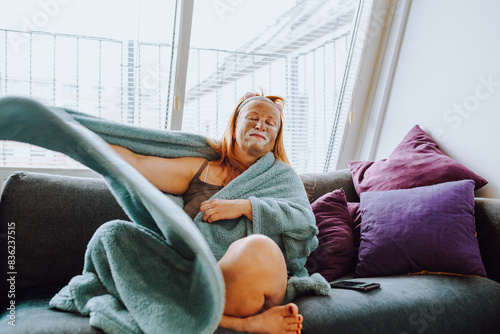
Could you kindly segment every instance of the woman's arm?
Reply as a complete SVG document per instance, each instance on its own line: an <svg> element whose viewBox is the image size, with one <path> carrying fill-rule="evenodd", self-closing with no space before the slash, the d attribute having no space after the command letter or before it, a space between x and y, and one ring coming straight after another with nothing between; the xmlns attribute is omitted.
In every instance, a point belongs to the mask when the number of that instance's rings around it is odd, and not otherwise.
<svg viewBox="0 0 500 334"><path fill-rule="evenodd" d="M253 221L252 210L252 205L250 200L246 199L222 200L224 199L213 199L202 202L200 207L200 211L204 211L203 220L209 223L220 220L227 219L232 219L237 218L242 216L246 216L250 221Z"/></svg>
<svg viewBox="0 0 500 334"><path fill-rule="evenodd" d="M151 156L146 156L135 153L128 149L117 145L110 145L122 158L135 168L147 179L161 191L170 193L176 195L181 195L185 193L194 175L203 162L203 158L188 157L178 158L166 158Z"/></svg>

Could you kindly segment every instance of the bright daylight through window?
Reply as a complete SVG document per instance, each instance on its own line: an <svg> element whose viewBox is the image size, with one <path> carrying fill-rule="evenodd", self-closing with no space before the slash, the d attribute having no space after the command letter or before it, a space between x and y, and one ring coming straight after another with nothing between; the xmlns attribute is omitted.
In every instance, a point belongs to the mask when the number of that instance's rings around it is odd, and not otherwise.
<svg viewBox="0 0 500 334"><path fill-rule="evenodd" d="M237 99L250 89L263 89L265 93L280 95L286 98L285 121L285 143L288 156L297 172L319 172L335 168L350 105L373 0L309 0L251 1L207 0L194 2L181 129L220 138ZM180 32L182 0L138 0L123 2L86 0L64 0L17 1L3 0L0 4L0 95L21 95L33 97L45 104L68 108L116 121L157 129L169 129L172 115L178 46L185 36ZM29 167L84 168L61 154L28 145L5 141L0 143L0 167Z"/></svg>

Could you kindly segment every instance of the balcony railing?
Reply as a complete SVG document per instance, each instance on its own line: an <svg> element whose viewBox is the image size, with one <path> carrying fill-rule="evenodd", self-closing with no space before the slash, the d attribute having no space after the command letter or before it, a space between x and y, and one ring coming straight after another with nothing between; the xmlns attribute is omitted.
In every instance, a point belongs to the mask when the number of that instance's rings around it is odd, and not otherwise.
<svg viewBox="0 0 500 334"><path fill-rule="evenodd" d="M173 49L171 45L41 32L28 32L0 29L0 95L23 95L36 99L45 104L75 109L100 117L150 128L163 129L168 122L172 90ZM333 125L334 111L346 64L342 59L349 44L350 31L345 32L327 40L311 49L287 55L278 53L251 50L247 52L212 49L191 48L183 122L183 130L200 132L216 138L221 135L231 111L243 88L263 86L274 92L282 92L289 97L287 102L285 134L287 138L285 145L292 164L299 172L321 170ZM0 167L27 166L64 168L81 166L63 155L20 143L0 142Z"/></svg>

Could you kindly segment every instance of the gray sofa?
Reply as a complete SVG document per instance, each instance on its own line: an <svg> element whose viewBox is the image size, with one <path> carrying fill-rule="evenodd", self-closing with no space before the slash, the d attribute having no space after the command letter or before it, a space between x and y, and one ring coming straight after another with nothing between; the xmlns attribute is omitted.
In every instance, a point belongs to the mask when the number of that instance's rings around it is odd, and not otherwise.
<svg viewBox="0 0 500 334"><path fill-rule="evenodd" d="M88 318L75 314L57 311L49 308L48 302L52 296L74 276L81 273L86 245L94 232L101 224L114 219L129 220L102 180L21 172L17 172L10 176L4 185L0 201L0 242L2 265L0 275L2 310L0 318L0 333L102 333L97 329L88 325ZM366 293L349 290L333 289L329 296L303 296L295 301L304 317L302 333L500 333L500 200L476 198L475 213L479 245L488 278L435 275L422 275L387 277L373 277L354 280L380 283L382 288ZM334 172L302 174L301 178L312 202L323 194L342 187L346 193L347 201L359 201L353 187L351 175L348 169ZM215 333L235 333L220 327Z"/></svg>

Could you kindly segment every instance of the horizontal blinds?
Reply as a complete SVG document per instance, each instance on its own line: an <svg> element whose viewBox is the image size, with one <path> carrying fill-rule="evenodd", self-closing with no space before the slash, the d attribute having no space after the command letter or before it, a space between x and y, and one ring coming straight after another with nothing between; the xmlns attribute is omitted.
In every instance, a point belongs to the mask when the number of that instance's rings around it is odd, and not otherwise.
<svg viewBox="0 0 500 334"><path fill-rule="evenodd" d="M99 33L106 37L96 37L78 34L69 34L64 32L78 29L71 24L61 28L62 32L35 31L29 32L3 28L0 22L0 96L13 95L31 97L46 105L68 108L115 121L162 130L165 126L168 100L172 93L169 89L172 78L170 74L172 55L173 21L176 14L175 1L161 2L150 0L137 0L125 4L114 1L116 19L111 27L109 20L101 22L92 22L92 28L100 24ZM62 154L30 145L14 142L0 142L0 167L27 167L82 168L84 167ZM76 0L72 3L75 15L79 15L76 7L89 8L85 1ZM150 42L151 37L159 34L163 42ZM116 36L119 29L130 32ZM71 15L68 11L61 11L60 16ZM151 18L158 20L153 27Z"/></svg>
<svg viewBox="0 0 500 334"><path fill-rule="evenodd" d="M364 34L372 0L334 0L272 1L259 0L255 2L237 2L206 1L195 2L182 129L220 138L237 99L249 90L263 88L265 93L285 96L287 104L285 111L285 147L291 163L298 172L319 172L335 166L355 85ZM50 32L24 32L0 28L0 95L23 95L35 98L46 104L66 107L108 119L150 128L163 129L169 121L168 111L172 103L175 61L174 31L171 27L162 43L153 41L150 18L157 16L153 0L139 0L134 3L140 5L134 24L139 20L136 35L129 38L102 38ZM1 142L0 167L20 166L65 168L79 165L58 153L19 143ZM171 26L176 12L176 0L162 3L164 13L169 13ZM141 35L141 23L149 27L147 36ZM11 43L16 39L24 41L22 45Z"/></svg>
<svg viewBox="0 0 500 334"><path fill-rule="evenodd" d="M207 22L207 13L211 9L196 2L194 11L183 125L183 130L199 132L216 138L220 138L236 102L247 90L263 88L265 93L285 96L287 104L285 111L285 147L291 164L299 172L322 172L326 165L332 164L335 159L327 163L327 156L337 156L348 107L339 97L346 101L352 97L353 86L346 90L346 83L357 71L359 58L349 61L352 37L355 27L358 10L364 1L329 1L307 0L290 2L285 6L263 10L260 6L237 3L232 7L226 7ZM331 145L332 131L338 132ZM255 17L259 17L257 25Z"/></svg>

